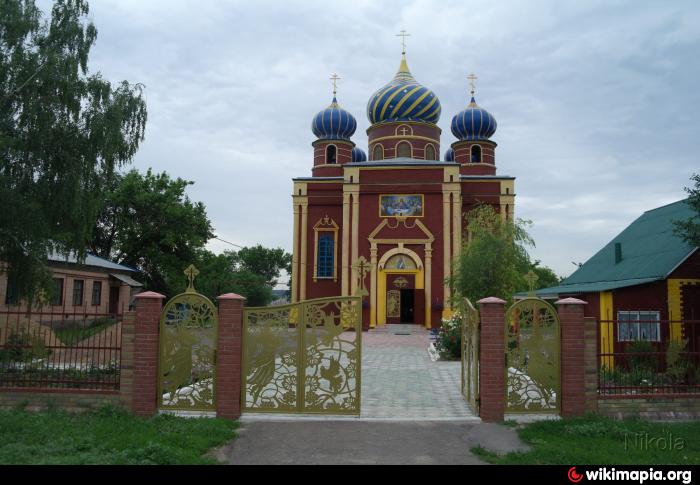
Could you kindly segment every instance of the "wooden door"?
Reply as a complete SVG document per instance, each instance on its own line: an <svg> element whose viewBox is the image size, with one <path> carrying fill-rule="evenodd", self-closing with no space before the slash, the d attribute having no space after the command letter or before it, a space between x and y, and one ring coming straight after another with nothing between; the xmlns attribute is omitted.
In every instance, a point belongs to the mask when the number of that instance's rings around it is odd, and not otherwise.
<svg viewBox="0 0 700 485"><path fill-rule="evenodd" d="M415 289L414 292L414 323L421 325L425 325L425 290L421 289Z"/></svg>

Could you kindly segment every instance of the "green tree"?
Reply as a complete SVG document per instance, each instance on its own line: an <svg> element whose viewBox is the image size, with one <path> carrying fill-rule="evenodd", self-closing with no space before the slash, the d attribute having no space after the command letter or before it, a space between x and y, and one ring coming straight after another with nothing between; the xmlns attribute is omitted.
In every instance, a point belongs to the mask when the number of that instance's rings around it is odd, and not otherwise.
<svg viewBox="0 0 700 485"><path fill-rule="evenodd" d="M90 248L95 254L138 269L143 273L145 286L149 289L172 295L185 289L183 270L197 259L199 252L213 235L211 225L202 202L192 202L186 194L186 188L194 183L180 178L173 179L166 173L155 174L149 169L145 175L133 170L125 174L115 174L111 180L111 184L104 196L106 201L94 227Z"/></svg>
<svg viewBox="0 0 700 485"><path fill-rule="evenodd" d="M539 260L535 260L534 262L530 263L528 267L523 268L522 275L526 274L531 269L538 277L536 285L536 289L558 286L562 280L551 268L545 266L541 266ZM523 277L522 282L518 287L518 291L528 290L529 288Z"/></svg>
<svg viewBox="0 0 700 485"><path fill-rule="evenodd" d="M694 188L686 187L685 191L689 194L688 203L695 212L695 215L685 220L678 221L674 221L674 233L680 237L685 241L692 246L700 246L700 174L694 174L691 178L694 183Z"/></svg>
<svg viewBox="0 0 700 485"><path fill-rule="evenodd" d="M49 20L45 19L33 0L0 0L0 208L0 261L7 262L7 269L22 295L32 300L39 288L48 288L49 279L45 264L48 252L85 254L85 242L89 236L101 203L104 180L109 180L115 169L131 160L143 138L147 115L141 86L125 82L114 85L88 69L89 52L97 37L97 29L88 19L89 7L85 0L55 0Z"/></svg>
<svg viewBox="0 0 700 485"><path fill-rule="evenodd" d="M291 263L291 255L282 249L268 249L259 245L251 248L244 248L237 252L227 251L220 255L216 255L206 250L200 251L197 263L200 273L197 279L197 290L212 299L221 294L232 292L246 297L248 306L267 306L272 300L272 290L276 285L282 270L289 271Z"/></svg>
<svg viewBox="0 0 700 485"><path fill-rule="evenodd" d="M509 220L505 221L492 206L483 204L468 212L467 241L455 264L454 275L450 281L454 297L466 297L475 302L484 297L495 296L508 300L523 284L523 269L531 266L526 246L534 246L534 242L526 230L530 222L519 220L515 221Z"/></svg>
<svg viewBox="0 0 700 485"><path fill-rule="evenodd" d="M267 285L273 288L278 285L278 279L283 271L291 274L291 268L292 256L281 248L266 248L261 245L243 248L234 253L236 258L239 263L242 270L246 270L253 274L259 275L263 277Z"/></svg>

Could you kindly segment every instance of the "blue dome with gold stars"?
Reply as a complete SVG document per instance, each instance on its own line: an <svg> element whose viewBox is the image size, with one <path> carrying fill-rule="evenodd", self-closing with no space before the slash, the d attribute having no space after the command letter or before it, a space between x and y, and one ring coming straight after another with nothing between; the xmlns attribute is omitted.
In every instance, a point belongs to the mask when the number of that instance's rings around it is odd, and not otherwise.
<svg viewBox="0 0 700 485"><path fill-rule="evenodd" d="M454 150L453 148L449 148L446 152L445 155L445 161L452 162L454 162L455 161L454 156Z"/></svg>
<svg viewBox="0 0 700 485"><path fill-rule="evenodd" d="M331 104L325 109L319 112L314 118L312 122L312 130L315 136L320 139L335 140L349 140L356 130L357 124L355 117L347 111L340 107L335 96L334 96Z"/></svg>
<svg viewBox="0 0 700 485"><path fill-rule="evenodd" d="M431 90L417 82L410 72L404 55L397 73L391 82L377 91L370 99L367 106L367 114L369 121L373 124L385 122L408 121L415 121L436 124L439 120L441 112L441 106L438 98Z"/></svg>
<svg viewBox="0 0 700 485"><path fill-rule="evenodd" d="M460 112L452 118L451 129L452 133L461 141L487 140L496 133L497 123L494 117L486 110L478 106L473 95L471 101L467 108Z"/></svg>
<svg viewBox="0 0 700 485"><path fill-rule="evenodd" d="M367 155L363 150L358 147L354 147L352 150L352 163L364 162L367 161Z"/></svg>

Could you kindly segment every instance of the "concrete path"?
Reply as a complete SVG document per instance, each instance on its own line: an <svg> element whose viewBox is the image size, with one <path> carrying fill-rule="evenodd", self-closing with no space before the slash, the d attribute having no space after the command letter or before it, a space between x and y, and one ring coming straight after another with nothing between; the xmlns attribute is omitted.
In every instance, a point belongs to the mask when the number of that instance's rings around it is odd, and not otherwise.
<svg viewBox="0 0 700 485"><path fill-rule="evenodd" d="M241 465L315 465L338 464L384 464L405 465L478 464L483 463L468 451L478 445L497 452L503 453L525 449L513 429L505 426L481 423L451 422L373 422L358 420L354 421L339 421L243 422L237 439L214 453L221 461Z"/></svg>

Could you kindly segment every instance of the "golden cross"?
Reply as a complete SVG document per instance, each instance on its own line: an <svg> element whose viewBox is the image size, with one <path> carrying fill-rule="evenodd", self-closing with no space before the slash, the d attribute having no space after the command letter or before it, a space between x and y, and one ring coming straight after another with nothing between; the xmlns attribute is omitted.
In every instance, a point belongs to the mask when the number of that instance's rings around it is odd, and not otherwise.
<svg viewBox="0 0 700 485"><path fill-rule="evenodd" d="M336 73L334 73L331 78L330 78L333 84L333 94L335 98L337 91L337 81L341 79Z"/></svg>
<svg viewBox="0 0 700 485"><path fill-rule="evenodd" d="M360 256L353 266L357 273L359 281L357 292L357 296L367 296L368 294L364 282L366 275L370 272L370 268L369 263L364 256Z"/></svg>
<svg viewBox="0 0 700 485"><path fill-rule="evenodd" d="M188 286L186 292L195 292L194 285L193 283L196 276L200 273L192 263L184 272L188 279Z"/></svg>
<svg viewBox="0 0 700 485"><path fill-rule="evenodd" d="M403 127L401 131L403 136L406 136L407 131L408 131L406 127Z"/></svg>
<svg viewBox="0 0 700 485"><path fill-rule="evenodd" d="M407 33L406 32L405 30L401 30L401 34L396 34L397 37L402 37L402 54L405 55L406 53L406 37L410 37L412 35Z"/></svg>
<svg viewBox="0 0 700 485"><path fill-rule="evenodd" d="M539 279L537 275L531 270L524 276L524 278L528 283L529 287L528 296L530 297L534 297L536 296L535 287L536 283Z"/></svg>
<svg viewBox="0 0 700 485"><path fill-rule="evenodd" d="M472 73L466 78L470 81L471 93L472 97L474 96L476 87L475 81L479 78L474 74Z"/></svg>

